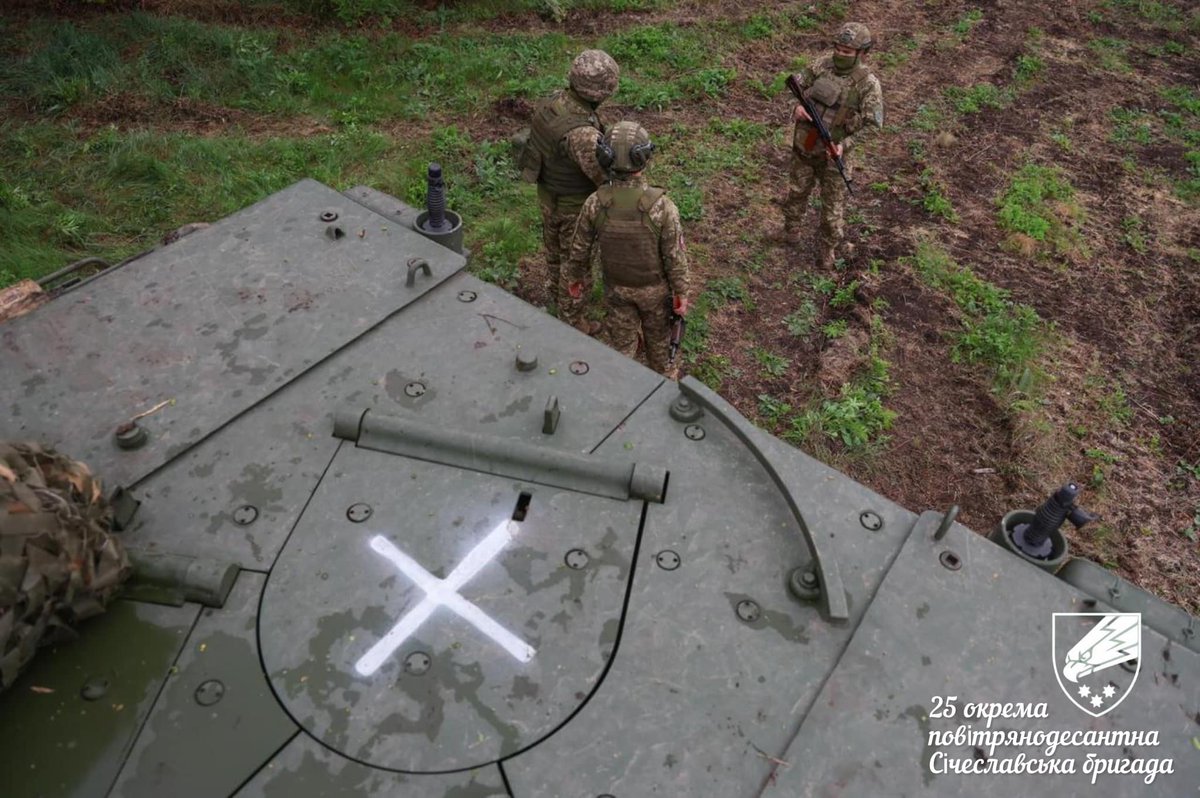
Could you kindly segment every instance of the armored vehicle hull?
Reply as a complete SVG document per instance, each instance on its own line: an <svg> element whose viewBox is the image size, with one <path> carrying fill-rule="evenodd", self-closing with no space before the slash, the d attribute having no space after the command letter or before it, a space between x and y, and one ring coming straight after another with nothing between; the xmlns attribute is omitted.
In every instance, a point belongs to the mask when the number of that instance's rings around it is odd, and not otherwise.
<svg viewBox="0 0 1200 798"><path fill-rule="evenodd" d="M34 312L0 326L2 438L43 441L89 463L111 488L124 488L121 535L140 567L125 597L82 628L80 641L45 650L0 702L5 796L363 796L564 798L831 796L1192 795L1200 782L1200 665L1194 620L1083 563L1054 575L934 511L916 515L756 428L700 382L667 380L465 271L466 258L413 232L415 210L365 187L341 193L306 180L226 219L76 286ZM1083 701L1064 669L1090 626L1121 612L1141 612L1118 666L1091 677L1103 706ZM114 430L149 408L141 445L117 446Z"/></svg>

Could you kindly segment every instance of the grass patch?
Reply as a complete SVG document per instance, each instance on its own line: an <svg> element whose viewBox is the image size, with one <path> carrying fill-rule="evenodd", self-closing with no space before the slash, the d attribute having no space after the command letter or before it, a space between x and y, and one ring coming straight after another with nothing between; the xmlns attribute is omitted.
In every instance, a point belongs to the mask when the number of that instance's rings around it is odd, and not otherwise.
<svg viewBox="0 0 1200 798"><path fill-rule="evenodd" d="M1188 202L1195 203L1200 200L1200 96L1194 88L1185 86L1168 86L1159 90L1161 95L1175 110L1161 109L1159 115L1163 122L1166 136L1183 144L1186 148L1184 159L1187 165L1186 175L1180 179L1172 179L1176 195Z"/></svg>
<svg viewBox="0 0 1200 798"><path fill-rule="evenodd" d="M1083 211L1074 200L1074 190L1064 173L1059 168L1028 164L1020 169L998 201L998 220L1001 228L1015 235L1048 245L1058 254L1068 254L1080 248L1083 243L1078 229L1083 219Z"/></svg>
<svg viewBox="0 0 1200 798"><path fill-rule="evenodd" d="M1090 41L1087 46L1095 58L1095 64L1103 71L1123 74L1131 71L1127 58L1130 45L1128 41L1121 39L1102 37Z"/></svg>
<svg viewBox="0 0 1200 798"><path fill-rule="evenodd" d="M711 327L709 317L712 312L732 301L740 302L749 309L754 309L753 300L742 277L732 276L710 281L705 290L701 292L689 310L687 331L681 346L684 358L691 374L714 390L718 390L725 378L731 373L732 365L727 357L710 354L707 350Z"/></svg>
<svg viewBox="0 0 1200 798"><path fill-rule="evenodd" d="M1043 349L1044 329L1042 321L1031 307L1011 301L1009 292L977 277L971 270L956 263L945 250L931 240L920 241L911 263L922 279L934 289L948 293L961 312L961 330L955 337L952 353L954 361L980 365L991 371L994 389L1001 392L1029 392L1037 376L1036 362Z"/></svg>
<svg viewBox="0 0 1200 798"><path fill-rule="evenodd" d="M799 338L808 336L812 331L819 314L818 308L811 298L804 298L797 309L785 317L782 322L792 336Z"/></svg>
<svg viewBox="0 0 1200 798"><path fill-rule="evenodd" d="M945 116L941 107L935 104L923 104L918 106L911 122L912 127L919 131L930 132L942 129L945 121Z"/></svg>
<svg viewBox="0 0 1200 798"><path fill-rule="evenodd" d="M926 168L919 176L920 184L924 192L922 204L926 211L932 215L937 216L951 222L956 222L958 217L949 198L945 195L943 186L936 178L931 169Z"/></svg>
<svg viewBox="0 0 1200 798"><path fill-rule="evenodd" d="M762 377L768 379L777 379L784 376L791 364L790 359L775 354L761 347L755 347L752 351L752 355L761 368Z"/></svg>
<svg viewBox="0 0 1200 798"><path fill-rule="evenodd" d="M975 8L971 9L951 26L951 33L956 40L955 43L961 43L979 23L983 20L984 16L982 10Z"/></svg>
<svg viewBox="0 0 1200 798"><path fill-rule="evenodd" d="M339 115L361 123L397 116L419 119L436 110L463 112L480 109L504 96L537 98L564 83L563 67L575 53L575 46L564 34L505 34L469 33L415 40L390 32L370 37L355 32L325 31L311 35L208 24L185 18L132 13L80 22L38 21L20 34L17 45L30 53L0 69L0 91L42 111L58 112L86 101L96 101L116 91L169 103L182 97L228 107L271 113L309 113L340 121Z"/></svg>
<svg viewBox="0 0 1200 798"><path fill-rule="evenodd" d="M608 36L599 44L621 64L622 78L614 102L640 109L654 108L660 110L681 98L722 97L736 76L735 70L718 66L721 49L715 30L700 27L683 28L672 23L635 27Z"/></svg>
<svg viewBox="0 0 1200 798"><path fill-rule="evenodd" d="M915 36L904 36L898 40L892 48L877 55L875 59L883 71L890 72L909 61L912 56L921 48L921 40Z"/></svg>
<svg viewBox="0 0 1200 798"><path fill-rule="evenodd" d="M1004 108L1011 104L1013 98L1011 90L1003 90L990 83L983 83L968 87L951 86L944 89L943 94L951 104L955 111L961 115L967 115L978 113L986 108Z"/></svg>
<svg viewBox="0 0 1200 798"><path fill-rule="evenodd" d="M1152 117L1139 109L1130 109L1118 107L1110 110L1110 118L1113 123L1109 135L1109 141L1118 144L1131 144L1148 145L1153 141L1154 135L1151 123Z"/></svg>
<svg viewBox="0 0 1200 798"><path fill-rule="evenodd" d="M1173 33L1182 31L1190 27L1193 32L1200 26L1200 20L1193 9L1190 21L1186 11L1173 3L1159 0L1108 0L1103 6L1124 19L1141 27L1154 28Z"/></svg>
<svg viewBox="0 0 1200 798"><path fill-rule="evenodd" d="M868 365L858 377L842 385L837 398L821 401L818 405L790 418L782 434L784 438L799 443L818 435L836 440L849 451L861 451L886 439L884 434L893 424L897 414L885 406L884 402L891 389L889 370L891 364L881 356L889 340L881 319L878 315L872 319L869 341Z"/></svg>

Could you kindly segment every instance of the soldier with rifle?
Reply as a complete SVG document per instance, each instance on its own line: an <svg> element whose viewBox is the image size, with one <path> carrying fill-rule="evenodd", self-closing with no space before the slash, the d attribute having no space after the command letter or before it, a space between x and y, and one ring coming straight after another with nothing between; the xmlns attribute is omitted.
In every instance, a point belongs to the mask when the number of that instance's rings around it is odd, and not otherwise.
<svg viewBox="0 0 1200 798"><path fill-rule="evenodd" d="M612 347L631 358L636 356L639 336L643 339L649 367L671 377L672 328L682 334L682 325L672 319L682 319L688 308L688 264L679 212L662 188L651 187L642 175L655 149L646 130L635 122L622 121L596 143L596 160L613 175L611 182L597 190L583 203L566 267L569 297L576 302L582 299L593 247L598 245L605 287L606 322Z"/></svg>
<svg viewBox="0 0 1200 798"><path fill-rule="evenodd" d="M850 188L850 178L845 159L865 131L882 129L883 103L880 83L862 61L872 44L871 33L862 23L847 23L840 28L834 38L832 54L821 57L809 68L789 77L787 84L799 100L791 116L795 124L788 194L783 206L784 227L778 239L793 246L800 243L803 218L813 186L820 184L821 218L816 264L818 270L831 268L844 231L843 212L846 189Z"/></svg>

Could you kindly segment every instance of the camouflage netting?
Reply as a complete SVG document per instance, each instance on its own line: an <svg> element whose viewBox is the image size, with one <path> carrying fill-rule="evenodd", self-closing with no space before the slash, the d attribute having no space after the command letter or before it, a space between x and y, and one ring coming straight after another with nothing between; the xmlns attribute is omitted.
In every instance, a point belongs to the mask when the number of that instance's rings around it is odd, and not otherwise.
<svg viewBox="0 0 1200 798"><path fill-rule="evenodd" d="M31 659L39 646L73 639L75 623L100 613L131 570L126 552L117 538L110 533L112 513L99 484L85 465L37 444L0 442L0 691L10 686Z"/></svg>

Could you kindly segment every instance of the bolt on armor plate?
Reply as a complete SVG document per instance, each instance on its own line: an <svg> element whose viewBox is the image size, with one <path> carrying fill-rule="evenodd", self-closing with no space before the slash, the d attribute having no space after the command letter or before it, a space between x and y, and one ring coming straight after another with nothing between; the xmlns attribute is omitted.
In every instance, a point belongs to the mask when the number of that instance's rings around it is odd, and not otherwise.
<svg viewBox="0 0 1200 798"><path fill-rule="evenodd" d="M515 365L517 370L524 372L535 370L538 365L538 359L536 353L521 351L516 354Z"/></svg>
<svg viewBox="0 0 1200 798"><path fill-rule="evenodd" d="M681 395L674 400L670 406L669 413L674 420L686 423L697 421L703 414L703 410L698 403L694 402L689 398Z"/></svg>
<svg viewBox="0 0 1200 798"><path fill-rule="evenodd" d="M576 570L580 570L586 567L590 560L589 555L584 551L580 549L572 549L567 552L564 558L565 564L570 568Z"/></svg>
<svg viewBox="0 0 1200 798"><path fill-rule="evenodd" d="M860 524L865 528L871 531L877 531L883 527L883 520L879 515L872 511L864 511L859 515Z"/></svg>
<svg viewBox="0 0 1200 798"><path fill-rule="evenodd" d="M940 563L947 569L956 571L960 569L962 564L961 559L955 552L947 550L942 552L939 556Z"/></svg>
<svg viewBox="0 0 1200 798"><path fill-rule="evenodd" d="M575 375L583 375L588 373L590 369L589 364L584 361L573 361L569 366L570 372Z"/></svg>
<svg viewBox="0 0 1200 798"><path fill-rule="evenodd" d="M253 523L258 517L258 509L252 505L242 505L234 510L233 515L233 519L236 524L243 526L247 526Z"/></svg>
<svg viewBox="0 0 1200 798"><path fill-rule="evenodd" d="M365 521L371 517L373 511L370 505L363 503L355 503L348 508L347 513L347 517L351 522L358 523Z"/></svg>
<svg viewBox="0 0 1200 798"><path fill-rule="evenodd" d="M460 302L468 303L473 302L477 299L477 293L474 291L468 290L465 290L458 292L457 297Z"/></svg>
<svg viewBox="0 0 1200 798"><path fill-rule="evenodd" d="M108 691L110 684L109 679L102 677L91 677L85 683L80 690L80 694L83 699L89 701L94 701L103 697Z"/></svg>
<svg viewBox="0 0 1200 798"><path fill-rule="evenodd" d="M225 690L223 683L215 679L211 679L203 682L197 687L194 696L197 703L202 706L212 706L219 702L223 697Z"/></svg>
<svg viewBox="0 0 1200 798"><path fill-rule="evenodd" d="M696 441L704 439L706 433L703 427L695 424L692 424L685 427L684 432L685 436L691 440Z"/></svg>
<svg viewBox="0 0 1200 798"><path fill-rule="evenodd" d="M405 672L409 674L418 676L426 673L431 666L432 662L431 657L424 652L418 651L410 654L405 658L403 666Z"/></svg>
<svg viewBox="0 0 1200 798"><path fill-rule="evenodd" d="M656 562L658 566L664 570L672 571L678 568L681 563L681 558L677 553L671 550L665 550L660 552L656 556Z"/></svg>
<svg viewBox="0 0 1200 798"><path fill-rule="evenodd" d="M813 601L819 599L821 595L819 579L809 566L794 569L789 575L788 582L789 591L798 599L805 601Z"/></svg>
<svg viewBox="0 0 1200 798"><path fill-rule="evenodd" d="M761 616L761 609L757 602L747 599L739 602L736 607L736 614L742 620L748 623L752 623L758 620Z"/></svg>
<svg viewBox="0 0 1200 798"><path fill-rule="evenodd" d="M407 383L404 389L404 393L409 397L416 398L424 395L426 391L426 387L424 383L417 381Z"/></svg>
<svg viewBox="0 0 1200 798"><path fill-rule="evenodd" d="M148 434L145 428L134 421L130 421L117 427L114 433L115 442L120 449L127 450L133 450L141 447L148 441Z"/></svg>

